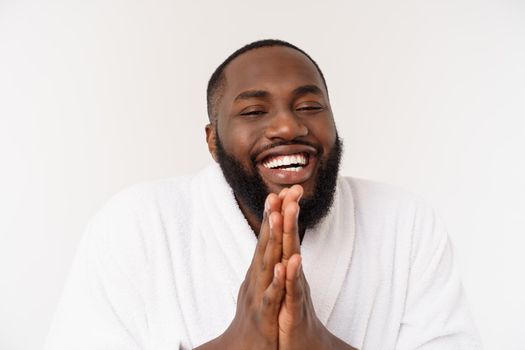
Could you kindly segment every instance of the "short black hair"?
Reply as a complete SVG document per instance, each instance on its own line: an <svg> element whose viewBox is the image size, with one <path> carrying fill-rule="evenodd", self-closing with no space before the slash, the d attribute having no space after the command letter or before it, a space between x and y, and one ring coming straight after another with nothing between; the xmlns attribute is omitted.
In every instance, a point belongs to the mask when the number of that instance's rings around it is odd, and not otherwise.
<svg viewBox="0 0 525 350"><path fill-rule="evenodd" d="M224 69L237 57L249 51L259 48L277 46L287 47L298 51L304 55L314 64L322 79L325 88L328 90L324 76L321 70L315 61L304 51L291 43L282 40L274 39L266 39L253 42L242 47L234 52L223 62L218 66L211 76L207 88L207 109L209 121L212 122L216 119L216 107L222 96L221 95L223 85L225 80L224 77Z"/></svg>

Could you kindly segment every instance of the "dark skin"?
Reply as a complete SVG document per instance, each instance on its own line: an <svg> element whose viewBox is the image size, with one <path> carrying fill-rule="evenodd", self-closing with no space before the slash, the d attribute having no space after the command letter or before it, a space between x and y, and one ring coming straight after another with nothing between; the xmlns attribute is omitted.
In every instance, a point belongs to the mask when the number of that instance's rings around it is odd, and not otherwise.
<svg viewBox="0 0 525 350"><path fill-rule="evenodd" d="M258 235L258 243L250 266L239 291L236 314L230 325L222 335L197 348L201 350L212 349L281 349L290 350L355 349L332 334L317 318L313 305L307 280L303 272L300 248L300 238L304 232L300 232L298 220L300 197L312 195L320 157L327 154L335 142L336 130L329 104L327 92L315 67L305 56L293 49L282 47L264 47L247 52L233 60L225 71L226 82L217 111L218 123L214 122L206 127L207 140L210 152L216 160L215 139L219 133L225 150L241 162L246 169L253 169L252 159L258 160L255 168L261 175L270 192L266 200L264 214L262 220L252 213L245 204L239 201L240 208L252 228ZM275 141L294 141L298 140L319 146L323 154L312 154L310 158L311 166L309 170L302 173L299 184L293 184L290 178L275 176L262 167L259 154ZM293 147L281 146L280 151L286 154L297 152Z"/></svg>
<svg viewBox="0 0 525 350"><path fill-rule="evenodd" d="M283 47L266 47L247 52L233 60L224 72L225 82L220 101L216 107L216 120L206 128L208 146L211 154L215 155L215 136L219 134L224 149L238 160L247 169L253 169L252 157L258 160L265 148L277 142L306 142L320 147L325 156L333 146L336 138L336 130L330 106L327 92L320 75L314 65L298 51ZM314 155L309 159L313 166L311 175L297 182L282 181L268 176L258 161L257 168L270 193L278 193L284 188L298 183L303 187L306 197L313 193L315 177L319 163L319 158ZM241 201L240 206L255 233L260 232L260 219L252 214Z"/></svg>

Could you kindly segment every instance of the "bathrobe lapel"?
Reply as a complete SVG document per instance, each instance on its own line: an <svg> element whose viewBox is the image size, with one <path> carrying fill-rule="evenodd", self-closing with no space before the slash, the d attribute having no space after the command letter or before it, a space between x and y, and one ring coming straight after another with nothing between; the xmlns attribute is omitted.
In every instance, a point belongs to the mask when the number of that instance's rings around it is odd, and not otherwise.
<svg viewBox="0 0 525 350"><path fill-rule="evenodd" d="M198 187L199 201L203 208L203 215L199 216L199 222L200 232L206 245L205 250L207 260L211 262L208 267L216 276L220 276L220 280L225 283L235 307L240 286L243 281L252 259L257 243L257 239L237 204L231 188L224 178L218 165L214 164L203 171Z"/></svg>
<svg viewBox="0 0 525 350"><path fill-rule="evenodd" d="M355 219L353 198L349 184L344 179L340 178L338 180L334 202L329 214L316 226L305 233L301 249L301 253L303 260L303 270L310 287L313 303L318 317L325 326L330 317L349 270L354 245L355 231Z"/></svg>

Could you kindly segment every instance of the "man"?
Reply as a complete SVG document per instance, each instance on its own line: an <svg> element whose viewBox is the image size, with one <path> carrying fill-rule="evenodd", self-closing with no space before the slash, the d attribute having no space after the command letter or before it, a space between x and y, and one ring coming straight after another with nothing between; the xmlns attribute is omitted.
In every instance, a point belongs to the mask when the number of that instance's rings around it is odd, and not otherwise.
<svg viewBox="0 0 525 350"><path fill-rule="evenodd" d="M291 44L273 39L250 44L233 53L213 74L208 87L208 112L211 123L205 128L209 151L219 166L211 166L195 176L169 180L134 187L114 198L92 221L79 251L48 342L48 349L438 349L480 349L479 343L468 312L458 276L452 264L451 249L444 229L431 210L411 196L386 186L361 180L337 177L341 148L330 106L326 83L319 67L306 53Z"/></svg>

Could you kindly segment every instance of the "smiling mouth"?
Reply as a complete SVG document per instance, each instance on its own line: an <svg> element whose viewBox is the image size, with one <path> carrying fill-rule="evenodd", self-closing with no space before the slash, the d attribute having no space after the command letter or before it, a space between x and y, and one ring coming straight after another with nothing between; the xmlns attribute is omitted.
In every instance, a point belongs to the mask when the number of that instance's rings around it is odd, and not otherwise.
<svg viewBox="0 0 525 350"><path fill-rule="evenodd" d="M261 160L256 163L260 174L272 192L278 193L283 186L289 186L295 184L303 184L313 178L316 170L317 158L317 152L313 149L306 149L300 146L294 147L286 147L275 148L268 152L269 154L261 156Z"/></svg>
<svg viewBox="0 0 525 350"><path fill-rule="evenodd" d="M293 172L298 172L308 165L309 161L309 154L305 152L301 152L293 154L285 155L280 155L270 156L265 159L261 164L267 169L276 169Z"/></svg>

